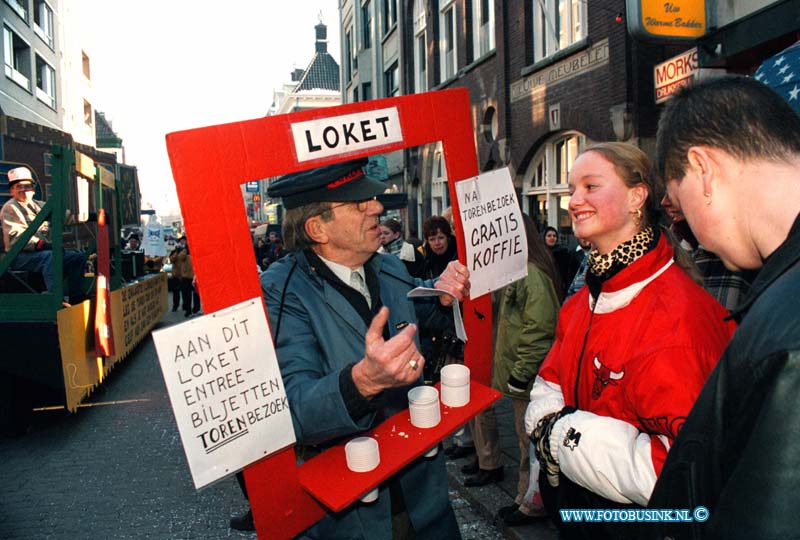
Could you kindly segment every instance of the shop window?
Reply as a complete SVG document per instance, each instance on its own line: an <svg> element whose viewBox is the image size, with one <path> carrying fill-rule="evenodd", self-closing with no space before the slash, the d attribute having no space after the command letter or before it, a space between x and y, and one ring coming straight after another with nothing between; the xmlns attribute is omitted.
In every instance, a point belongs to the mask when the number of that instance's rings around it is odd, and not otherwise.
<svg viewBox="0 0 800 540"><path fill-rule="evenodd" d="M494 3L490 0L472 0L472 7L473 59L477 59L488 53L495 48L494 21Z"/></svg>
<svg viewBox="0 0 800 540"><path fill-rule="evenodd" d="M34 32L51 48L53 48L54 33L53 18L53 10L45 0L34 0Z"/></svg>
<svg viewBox="0 0 800 540"><path fill-rule="evenodd" d="M383 0L383 10L382 14L383 22L383 35L387 34L394 26L397 20L397 0Z"/></svg>
<svg viewBox="0 0 800 540"><path fill-rule="evenodd" d="M427 91L427 58L426 21L425 2L422 0L414 0L413 20L414 44L413 58L414 64L414 92L418 93Z"/></svg>
<svg viewBox="0 0 800 540"><path fill-rule="evenodd" d="M523 180L523 191L526 196L527 206L526 210L537 219L540 227L550 225L556 227L562 235L569 235L571 230L571 222L567 211L569 200L568 186L569 174L571 167L585 143L585 137L578 132L559 133L543 144L528 167Z"/></svg>
<svg viewBox="0 0 800 540"><path fill-rule="evenodd" d="M38 55L36 55L36 95L38 99L54 110L56 107L56 89L55 70L43 59Z"/></svg>
<svg viewBox="0 0 800 540"><path fill-rule="evenodd" d="M21 37L8 27L4 26L3 30L4 48L4 67L5 75L30 92L31 88L30 80L32 75L31 64L31 49L28 43L24 41Z"/></svg>
<svg viewBox="0 0 800 540"><path fill-rule="evenodd" d="M362 5L361 10L362 38L362 48L365 50L370 49L372 45L371 32L371 4L369 0Z"/></svg>
<svg viewBox="0 0 800 540"><path fill-rule="evenodd" d="M534 60L539 61L587 37L586 22L586 0L533 0L533 36Z"/></svg>
<svg viewBox="0 0 800 540"><path fill-rule="evenodd" d="M448 0L440 10L440 25L439 23L440 35L439 45L440 51L440 74L442 82L455 76L457 67L457 51L456 38L457 34L456 25L455 6L453 0Z"/></svg>
<svg viewBox="0 0 800 540"><path fill-rule="evenodd" d="M385 83L384 87L385 89L385 97L391 97L399 95L399 70L398 63L394 63L384 74Z"/></svg>

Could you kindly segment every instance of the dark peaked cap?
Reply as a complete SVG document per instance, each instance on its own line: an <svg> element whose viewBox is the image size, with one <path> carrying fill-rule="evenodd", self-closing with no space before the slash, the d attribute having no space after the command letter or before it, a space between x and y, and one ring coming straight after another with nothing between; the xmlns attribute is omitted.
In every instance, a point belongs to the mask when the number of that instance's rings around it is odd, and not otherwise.
<svg viewBox="0 0 800 540"><path fill-rule="evenodd" d="M291 209L317 202L349 202L365 200L375 197L385 191L386 187L384 183L367 176L366 172L367 158L348 161L282 176L270 185L267 192L269 197L275 198L282 197L284 208Z"/></svg>

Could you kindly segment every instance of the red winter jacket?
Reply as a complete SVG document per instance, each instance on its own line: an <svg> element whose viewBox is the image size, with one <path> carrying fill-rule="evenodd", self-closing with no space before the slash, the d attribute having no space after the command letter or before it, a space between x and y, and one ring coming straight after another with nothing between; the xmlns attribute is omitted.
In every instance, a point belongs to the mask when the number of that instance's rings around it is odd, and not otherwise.
<svg viewBox="0 0 800 540"><path fill-rule="evenodd" d="M562 471L569 479L606 498L618 502L646 505L671 444L710 373L735 330L735 323L723 320L729 313L674 263L672 248L663 235L656 247L604 283L595 306L586 285L566 303L559 314L555 344L542 365L531 393L531 403L526 415L526 428L530 434L540 418L569 404L580 410L559 420L552 431L551 450Z"/></svg>

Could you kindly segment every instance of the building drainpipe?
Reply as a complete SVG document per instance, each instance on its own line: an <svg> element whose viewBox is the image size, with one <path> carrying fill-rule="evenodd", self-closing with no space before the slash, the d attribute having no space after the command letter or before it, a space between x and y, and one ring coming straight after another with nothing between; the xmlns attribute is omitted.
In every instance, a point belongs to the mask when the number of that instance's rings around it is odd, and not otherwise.
<svg viewBox="0 0 800 540"><path fill-rule="evenodd" d="M7 131L6 120L6 116L0 107L0 160L5 160L4 151L4 136Z"/></svg>
<svg viewBox="0 0 800 540"><path fill-rule="evenodd" d="M505 163L506 166L510 165L511 157L511 142L512 138L510 96L510 70L508 8L508 2L501 2L503 19L502 23L503 37L503 75L504 93L505 97L504 102L504 111L505 123L504 136L506 140L506 150L503 156L500 156L501 160L505 161L507 155L509 163Z"/></svg>

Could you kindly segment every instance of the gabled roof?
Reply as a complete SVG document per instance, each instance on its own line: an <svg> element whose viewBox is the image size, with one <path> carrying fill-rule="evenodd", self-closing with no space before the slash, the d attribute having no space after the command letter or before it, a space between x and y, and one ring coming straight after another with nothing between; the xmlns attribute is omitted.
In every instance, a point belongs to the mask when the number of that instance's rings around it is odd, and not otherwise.
<svg viewBox="0 0 800 540"><path fill-rule="evenodd" d="M328 52L317 52L306 69L294 90L294 92L313 90L329 90L339 92L340 90L339 65Z"/></svg>
<svg viewBox="0 0 800 540"><path fill-rule="evenodd" d="M97 147L113 147L117 148L121 146L122 141L113 130L110 123L105 117L104 113L95 110L95 122Z"/></svg>

